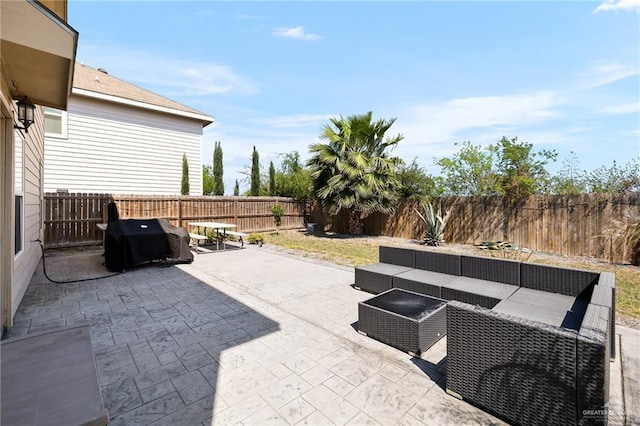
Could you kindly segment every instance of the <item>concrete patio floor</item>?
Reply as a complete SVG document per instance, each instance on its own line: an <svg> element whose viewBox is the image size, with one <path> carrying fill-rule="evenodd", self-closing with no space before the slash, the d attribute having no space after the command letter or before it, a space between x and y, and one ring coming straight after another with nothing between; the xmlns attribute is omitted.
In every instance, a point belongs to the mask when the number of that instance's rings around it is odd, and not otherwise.
<svg viewBox="0 0 640 426"><path fill-rule="evenodd" d="M372 297L349 286L355 281L353 269L295 256L274 248L250 246L242 250L197 254L192 264L164 267L152 264L107 278L70 284L53 284L46 279L40 265L18 310L8 338L89 321L104 401L113 425L306 424L430 424L503 424L500 420L445 393L446 337L418 359L357 333L357 302ZM610 420L612 424L639 424L640 332L618 326L620 352L611 367ZM85 278L108 274L99 250L75 252L47 252L46 267L50 277L61 280Z"/></svg>

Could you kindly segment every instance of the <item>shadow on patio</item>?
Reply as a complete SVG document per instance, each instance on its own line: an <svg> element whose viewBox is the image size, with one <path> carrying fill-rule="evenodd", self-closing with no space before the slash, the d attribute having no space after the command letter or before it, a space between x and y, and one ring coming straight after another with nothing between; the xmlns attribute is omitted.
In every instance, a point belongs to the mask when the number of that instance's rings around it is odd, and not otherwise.
<svg viewBox="0 0 640 426"><path fill-rule="evenodd" d="M252 351L248 342L279 330L277 323L203 281L176 267L161 267L149 265L107 278L67 284L54 284L45 279L41 267L36 273L19 308L14 326L10 331L9 338L70 326L88 320L91 325L92 343L98 367L103 397L112 425L147 424L197 424L211 418L214 413L226 409L226 403L215 398L220 365L237 365L250 362L263 355ZM58 254L46 258L48 275L57 280L79 279L107 274L99 252L63 256ZM243 390L258 385L270 378L262 374L254 374L253 384L244 377L235 385L227 381L227 399L243 399ZM225 357L221 355L223 350L230 350Z"/></svg>

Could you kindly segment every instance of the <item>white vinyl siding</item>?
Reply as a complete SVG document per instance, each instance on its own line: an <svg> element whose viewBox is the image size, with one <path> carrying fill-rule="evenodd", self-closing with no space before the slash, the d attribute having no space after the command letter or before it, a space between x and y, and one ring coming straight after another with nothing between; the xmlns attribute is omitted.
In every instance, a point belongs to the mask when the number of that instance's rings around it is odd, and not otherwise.
<svg viewBox="0 0 640 426"><path fill-rule="evenodd" d="M68 135L67 139L46 138L45 151L45 191L67 190L71 192L85 192L123 194L144 194L175 195L180 193L182 173L182 158L185 153L188 160L191 195L202 195L202 125L201 121L74 95L69 98L67 119Z"/></svg>
<svg viewBox="0 0 640 426"><path fill-rule="evenodd" d="M35 113L35 123L29 127L29 133L25 134L23 148L24 152L23 201L23 249L21 254L14 259L12 291L12 316L14 315L23 297L29 283L41 257L41 249L38 243L33 241L40 239L42 235L42 197L41 182L44 148L44 119L41 107L37 107Z"/></svg>

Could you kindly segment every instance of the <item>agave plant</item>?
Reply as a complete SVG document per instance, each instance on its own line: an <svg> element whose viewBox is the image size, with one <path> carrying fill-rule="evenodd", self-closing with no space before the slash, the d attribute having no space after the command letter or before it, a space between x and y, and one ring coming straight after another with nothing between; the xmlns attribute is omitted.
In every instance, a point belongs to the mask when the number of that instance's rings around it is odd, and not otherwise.
<svg viewBox="0 0 640 426"><path fill-rule="evenodd" d="M448 213L443 216L440 208L437 213L436 213L431 203L427 202L422 205L424 211L423 215L418 209L414 209L424 223L426 228L424 233L423 244L430 246L440 246L444 241L444 230L448 217Z"/></svg>

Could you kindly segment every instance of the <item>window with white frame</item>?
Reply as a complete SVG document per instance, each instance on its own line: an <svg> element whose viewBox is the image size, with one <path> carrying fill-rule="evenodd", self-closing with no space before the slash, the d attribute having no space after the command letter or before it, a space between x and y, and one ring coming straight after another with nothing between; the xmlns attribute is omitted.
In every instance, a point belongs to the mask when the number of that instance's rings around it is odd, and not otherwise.
<svg viewBox="0 0 640 426"><path fill-rule="evenodd" d="M24 141L22 137L19 133L15 133L15 140L14 163L14 172L15 180L14 184L15 204L15 246L14 254L17 255L23 251L24 243Z"/></svg>
<svg viewBox="0 0 640 426"><path fill-rule="evenodd" d="M45 136L60 138L67 138L67 113L68 112L52 108L46 107L44 108Z"/></svg>

